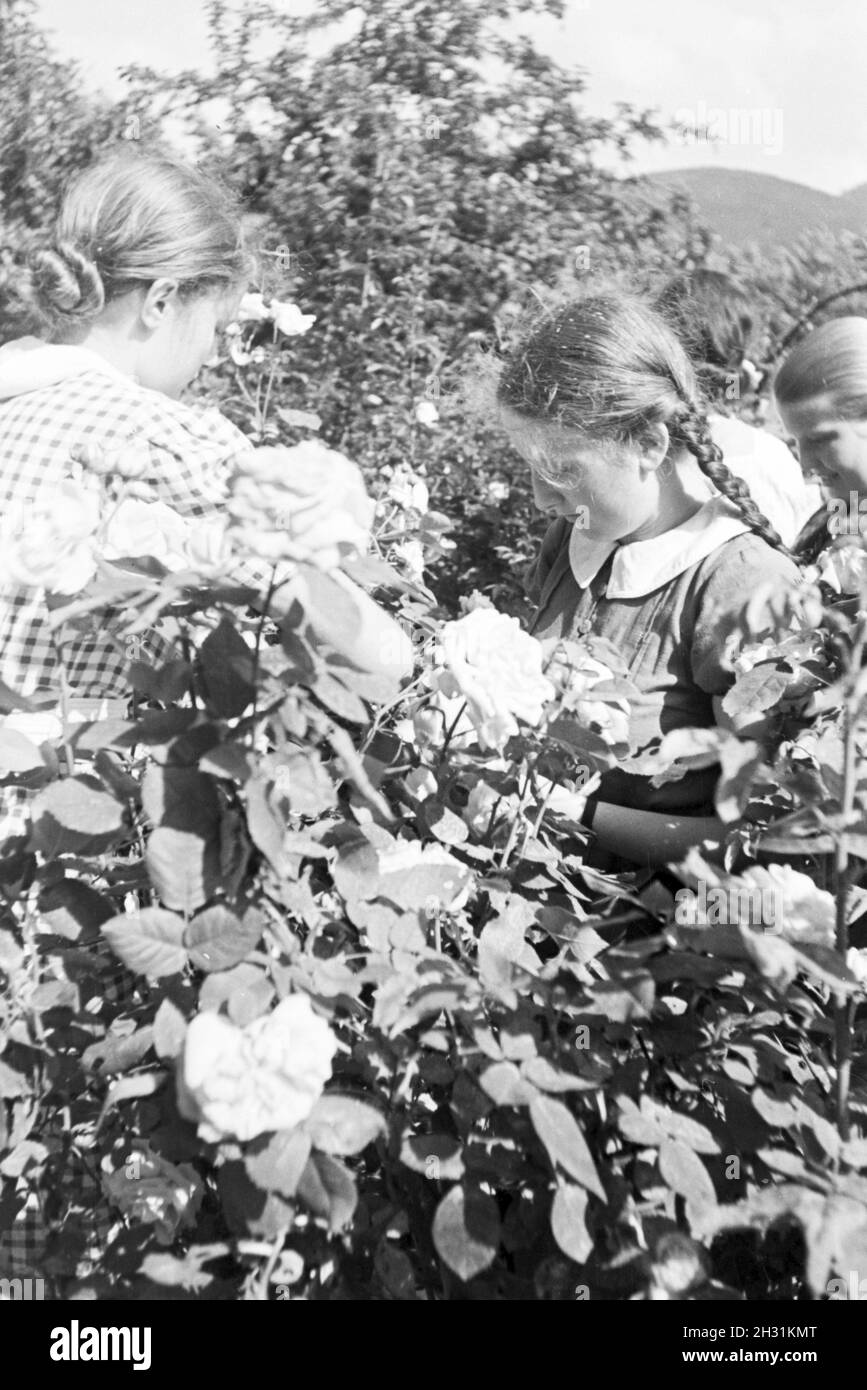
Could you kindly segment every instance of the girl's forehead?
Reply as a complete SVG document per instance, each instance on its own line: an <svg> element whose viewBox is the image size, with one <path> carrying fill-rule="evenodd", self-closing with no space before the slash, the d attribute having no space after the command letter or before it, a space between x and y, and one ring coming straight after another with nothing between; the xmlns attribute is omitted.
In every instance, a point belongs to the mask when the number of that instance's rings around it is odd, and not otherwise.
<svg viewBox="0 0 867 1390"><path fill-rule="evenodd" d="M820 423L839 419L839 412L830 393L825 392L805 400L791 403L780 403L778 407L781 416L789 427L796 433L805 433Z"/></svg>

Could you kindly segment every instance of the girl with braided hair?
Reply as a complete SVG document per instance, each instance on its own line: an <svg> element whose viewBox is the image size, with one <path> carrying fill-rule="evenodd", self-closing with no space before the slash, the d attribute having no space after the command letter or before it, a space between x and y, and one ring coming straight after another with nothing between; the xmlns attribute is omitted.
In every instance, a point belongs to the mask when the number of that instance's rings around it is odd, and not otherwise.
<svg viewBox="0 0 867 1390"><path fill-rule="evenodd" d="M677 337L654 312L626 296L603 294L572 302L546 318L506 364L498 383L497 402L510 441L531 467L534 499L540 509L557 513L530 574L529 590L539 605L532 630L539 638L596 635L609 640L626 658L629 676L641 694L632 709L631 740L634 751L649 751L669 730L726 723L720 702L734 679L723 658L721 627L761 584L797 585L799 572L773 527L755 504L744 481L730 472L713 440L692 367ZM593 828L600 848L650 868L678 858L692 845L721 838L722 826L714 814L713 795L718 769L701 769L655 788L648 777L618 766L604 773L598 797L591 799Z"/></svg>

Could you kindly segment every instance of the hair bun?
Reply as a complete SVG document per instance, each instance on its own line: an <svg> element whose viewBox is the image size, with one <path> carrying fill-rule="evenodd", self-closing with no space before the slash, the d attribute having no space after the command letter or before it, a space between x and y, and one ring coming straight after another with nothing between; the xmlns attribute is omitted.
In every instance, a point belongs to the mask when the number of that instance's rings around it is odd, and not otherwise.
<svg viewBox="0 0 867 1390"><path fill-rule="evenodd" d="M89 319L99 313L105 304L105 291L100 273L94 262L80 252L69 241L61 241L54 245L35 251L31 258L31 269L38 297L47 312L58 318Z"/></svg>

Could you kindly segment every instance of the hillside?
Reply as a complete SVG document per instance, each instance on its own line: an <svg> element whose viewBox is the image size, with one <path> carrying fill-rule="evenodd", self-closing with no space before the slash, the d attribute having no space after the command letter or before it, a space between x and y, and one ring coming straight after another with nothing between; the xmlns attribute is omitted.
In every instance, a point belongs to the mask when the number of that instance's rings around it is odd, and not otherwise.
<svg viewBox="0 0 867 1390"><path fill-rule="evenodd" d="M675 170L644 176L638 181L661 188L677 188L688 193L693 200L702 221L720 235L725 242L743 245L753 242L762 247L790 243L818 228L867 234L867 184L863 184L837 197L799 183L751 171L702 167L694 169Z"/></svg>

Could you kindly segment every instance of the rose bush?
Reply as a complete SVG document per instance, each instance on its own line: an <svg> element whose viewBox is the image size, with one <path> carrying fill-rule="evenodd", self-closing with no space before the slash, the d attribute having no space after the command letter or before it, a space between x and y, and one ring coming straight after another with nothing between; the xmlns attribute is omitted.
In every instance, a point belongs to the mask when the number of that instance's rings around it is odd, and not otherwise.
<svg viewBox="0 0 867 1390"><path fill-rule="evenodd" d="M799 606L751 595L733 634L730 712L760 710L779 735L763 744L721 728L679 731L640 756L645 773L671 781L687 766L719 764L717 810L729 829L724 866L693 855L670 872L693 891L723 888L730 910L680 912L666 882L595 868L581 820L586 799L627 748L631 686L620 655L599 642L538 641L477 593L452 620L394 554L403 542L436 556L444 533L417 476L402 471L375 513L349 462L313 443L241 462L225 524L206 537L160 524L119 468L86 468L123 524L91 527L87 508L52 515L63 548L86 547L92 579L74 599L77 615L98 614L122 646L145 629L161 637L150 663L131 657L128 717L53 713L40 746L13 724L28 702L1 691L0 782L29 805L29 822L0 848L0 1272L45 1277L52 1296L148 1297L445 1299L818 1298L867 1231L860 1086L835 1094L836 1046L864 999L859 855L862 849L860 629L820 605L821 627L805 630ZM744 1258L761 1244L769 1210L790 1234L773 1268ZM816 867L842 842L849 867L831 897ZM224 588L223 556L252 576L240 592ZM750 894L782 906L767 925L750 910ZM808 1202L822 1187L821 1226Z"/></svg>

